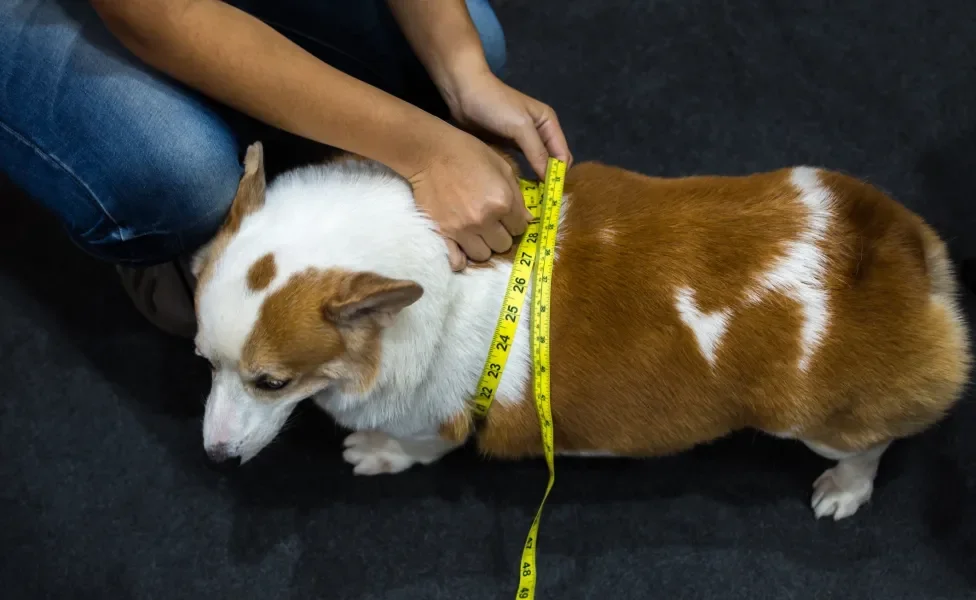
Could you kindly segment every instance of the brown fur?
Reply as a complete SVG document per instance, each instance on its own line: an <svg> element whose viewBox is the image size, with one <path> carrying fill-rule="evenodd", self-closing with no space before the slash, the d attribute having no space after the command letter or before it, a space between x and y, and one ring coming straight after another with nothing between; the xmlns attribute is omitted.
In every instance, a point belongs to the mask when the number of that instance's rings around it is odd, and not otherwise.
<svg viewBox="0 0 976 600"><path fill-rule="evenodd" d="M675 306L675 288L691 286L701 312L737 306L753 284L804 226L806 213L786 169L744 177L653 178L594 162L572 167L566 180L566 220L554 270L552 293L552 408L557 450L608 450L625 456L673 453L747 427L783 433L840 450L857 450L918 432L939 420L960 396L971 366L965 325L956 320L951 269L941 240L922 220L875 188L842 174L822 173L822 181L837 200L822 251L827 255L828 329L805 374L798 369L802 315L799 303L780 293L768 293L760 303L734 309L712 367L704 358L691 331L680 319ZM520 402L495 402L477 439L482 452L501 457L538 456L542 446L530 383ZM442 431L447 439L462 437L473 427L470 415L460 415Z"/></svg>
<svg viewBox="0 0 976 600"><path fill-rule="evenodd" d="M277 271L274 255L269 253L257 260L249 269L247 275L247 282L248 288L252 291L259 291L265 289L273 280Z"/></svg>

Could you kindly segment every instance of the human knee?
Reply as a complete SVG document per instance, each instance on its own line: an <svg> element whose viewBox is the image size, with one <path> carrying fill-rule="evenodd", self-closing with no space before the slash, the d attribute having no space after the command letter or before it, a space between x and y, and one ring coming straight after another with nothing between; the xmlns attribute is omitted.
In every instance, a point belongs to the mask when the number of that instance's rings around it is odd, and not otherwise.
<svg viewBox="0 0 976 600"><path fill-rule="evenodd" d="M224 120L203 100L141 63L114 39L88 4L30 0L27 5L0 6L0 166L20 188L56 215L71 239L92 255L108 261L126 263L163 263L189 252L209 239L219 226L232 201L240 173L236 140Z"/></svg>
<svg viewBox="0 0 976 600"><path fill-rule="evenodd" d="M128 164L118 164L113 175L116 194L101 201L102 214L97 215L97 225L83 232L74 232L73 238L83 249L101 259L123 264L146 265L166 262L190 253L208 241L220 227L232 203L241 172L236 145L229 135L211 137L185 134L174 139L162 140L144 156Z"/></svg>
<svg viewBox="0 0 976 600"><path fill-rule="evenodd" d="M487 0L466 0L467 8L481 41L488 64L493 73L500 76L504 70L507 57L504 31L493 9Z"/></svg>

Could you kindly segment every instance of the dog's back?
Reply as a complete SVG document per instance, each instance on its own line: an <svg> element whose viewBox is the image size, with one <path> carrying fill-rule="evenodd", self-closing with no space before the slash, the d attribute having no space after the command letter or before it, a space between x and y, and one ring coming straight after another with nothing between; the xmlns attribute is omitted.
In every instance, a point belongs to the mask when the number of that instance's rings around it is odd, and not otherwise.
<svg viewBox="0 0 976 600"><path fill-rule="evenodd" d="M653 178L594 162L573 167L567 176L564 220L560 229L552 294L552 395L557 449L564 451L597 451L628 455L649 455L678 451L741 428L752 427L838 452L854 452L918 431L936 421L957 400L968 377L970 360L967 330L956 302L953 275L943 242L922 220L874 187L838 173L801 167L741 177ZM541 447L530 386L523 400L494 407L480 436L480 448L496 456L538 455Z"/></svg>

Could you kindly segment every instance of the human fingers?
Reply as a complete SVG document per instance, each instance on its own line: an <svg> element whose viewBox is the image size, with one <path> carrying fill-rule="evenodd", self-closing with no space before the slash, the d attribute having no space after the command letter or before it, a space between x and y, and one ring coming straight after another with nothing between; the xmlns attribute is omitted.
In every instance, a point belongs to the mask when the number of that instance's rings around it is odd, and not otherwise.
<svg viewBox="0 0 976 600"><path fill-rule="evenodd" d="M480 232L480 236L491 250L497 253L503 253L510 249L513 243L512 236L501 222L497 221L482 228Z"/></svg>
<svg viewBox="0 0 976 600"><path fill-rule="evenodd" d="M467 263L467 257L456 242L449 238L443 238L448 249L448 256L450 265L453 271L458 272L463 271Z"/></svg>
<svg viewBox="0 0 976 600"><path fill-rule="evenodd" d="M527 228L528 223L533 219L533 215L527 208L519 186L513 179L513 192L515 198L512 204L512 210L501 218L501 223L513 237L523 234Z"/></svg>
<svg viewBox="0 0 976 600"><path fill-rule="evenodd" d="M538 133L550 155L564 161L568 167L572 165L572 156L564 133L553 109L547 105L543 105L534 119Z"/></svg>
<svg viewBox="0 0 976 600"><path fill-rule="evenodd" d="M539 179L544 179L549 156L549 153L534 123L531 119L525 119L523 123L515 128L511 135L513 139L522 151L533 170Z"/></svg>
<svg viewBox="0 0 976 600"><path fill-rule="evenodd" d="M460 232L455 238L462 251L472 260L476 262L483 262L488 260L491 256L491 250L482 237L473 233L465 232Z"/></svg>

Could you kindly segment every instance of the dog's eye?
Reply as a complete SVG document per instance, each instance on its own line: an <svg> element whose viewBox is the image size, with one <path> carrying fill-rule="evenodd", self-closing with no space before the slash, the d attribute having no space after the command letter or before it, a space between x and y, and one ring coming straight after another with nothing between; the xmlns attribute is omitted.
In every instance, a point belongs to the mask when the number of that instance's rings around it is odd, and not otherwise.
<svg viewBox="0 0 976 600"><path fill-rule="evenodd" d="M254 384L257 388L268 391L274 391L279 390L286 386L289 382L289 380L276 379L265 375L262 375L254 381Z"/></svg>

